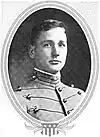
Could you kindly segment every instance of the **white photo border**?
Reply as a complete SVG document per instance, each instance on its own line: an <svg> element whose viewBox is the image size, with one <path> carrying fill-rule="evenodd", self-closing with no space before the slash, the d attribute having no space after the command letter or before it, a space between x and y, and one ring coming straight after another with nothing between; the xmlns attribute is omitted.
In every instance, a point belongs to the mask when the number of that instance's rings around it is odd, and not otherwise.
<svg viewBox="0 0 100 137"><path fill-rule="evenodd" d="M5 40L4 43L1 56L1 72L2 78L4 85L6 91L8 96L11 101L11 102L15 108L26 121L33 124L34 123L39 124L43 123L43 122L34 118L33 118L24 112L17 100L15 96L14 92L11 85L8 73L8 56L11 43L14 35L17 30L23 21L29 16L36 11L46 8L53 8L61 10L65 12L74 18L81 27L86 37L88 42L91 55L91 73L87 89L86 90L86 95L84 99L78 108L68 117L66 117L58 121L55 122L59 122L57 123L62 124L66 122L71 122L75 120L78 117L88 104L93 94L96 84L98 76L99 68L99 61L98 52L95 39L89 26L86 22L84 18L74 9L70 6L63 2L64 3L57 1L42 1L31 5L20 14L15 20L10 28L8 32ZM56 123L54 122L56 121L52 122L50 123ZM47 123L49 122L44 122Z"/></svg>

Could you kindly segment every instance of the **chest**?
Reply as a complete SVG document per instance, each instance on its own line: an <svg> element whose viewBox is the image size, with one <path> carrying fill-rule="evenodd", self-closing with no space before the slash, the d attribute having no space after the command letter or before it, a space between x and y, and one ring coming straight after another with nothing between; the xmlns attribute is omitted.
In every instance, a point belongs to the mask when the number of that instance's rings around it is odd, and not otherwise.
<svg viewBox="0 0 100 137"><path fill-rule="evenodd" d="M25 111L33 117L38 119L40 120L49 121L53 121L58 120L64 117L65 117L64 111L66 111L66 114L69 115L69 111L70 112L75 109L74 108L76 104L76 100L78 101L76 94L72 94L72 93L69 94L67 90L58 91L60 90L55 91L55 89L45 88L38 89L34 88L36 89L29 89L25 91L20 93L19 102L21 102L21 104L24 104Z"/></svg>

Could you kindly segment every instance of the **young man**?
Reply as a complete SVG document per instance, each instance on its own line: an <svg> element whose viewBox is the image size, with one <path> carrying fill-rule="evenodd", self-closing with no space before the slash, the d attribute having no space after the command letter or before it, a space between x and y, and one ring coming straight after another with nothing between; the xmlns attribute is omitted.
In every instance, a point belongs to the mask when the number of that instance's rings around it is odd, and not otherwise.
<svg viewBox="0 0 100 137"><path fill-rule="evenodd" d="M67 29L63 22L49 19L44 21L40 24L33 28L31 36L31 44L29 47L29 55L32 60L33 60L34 68L34 75L30 81L28 81L26 85L15 90L15 93L19 102L22 106L25 111L33 117L39 120L46 121L54 121L59 120L64 117L67 116L74 111L74 110L79 104L83 97L83 93L84 93L82 90L66 86L60 80L60 71L64 66L66 61L67 51Z"/></svg>

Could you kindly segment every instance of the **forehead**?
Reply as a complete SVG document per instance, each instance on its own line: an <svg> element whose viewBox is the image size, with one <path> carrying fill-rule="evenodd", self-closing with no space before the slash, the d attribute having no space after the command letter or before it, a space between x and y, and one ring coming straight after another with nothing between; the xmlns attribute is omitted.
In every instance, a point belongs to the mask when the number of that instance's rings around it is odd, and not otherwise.
<svg viewBox="0 0 100 137"><path fill-rule="evenodd" d="M42 31L39 36L38 42L46 41L47 40L58 41L63 40L61 41L66 41L67 39L65 32L65 29L64 28L56 27L58 28L53 28L47 31Z"/></svg>

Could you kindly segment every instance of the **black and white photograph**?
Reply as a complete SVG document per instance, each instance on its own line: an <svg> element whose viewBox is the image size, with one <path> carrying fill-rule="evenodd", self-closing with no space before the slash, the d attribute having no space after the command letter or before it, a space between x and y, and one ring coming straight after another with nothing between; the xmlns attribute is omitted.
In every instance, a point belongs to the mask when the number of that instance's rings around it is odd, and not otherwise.
<svg viewBox="0 0 100 137"><path fill-rule="evenodd" d="M52 8L46 8L38 11L29 16L20 26L15 34L13 39L11 45L9 52L9 58L8 56L9 61L8 63L10 80L16 96L19 102L22 106L25 111L33 117L39 120L46 121L56 121L67 116L75 109L82 99L84 97L90 76L91 68L91 57L89 48L88 43L84 34L81 28L75 20L69 15L60 10Z"/></svg>
<svg viewBox="0 0 100 137"><path fill-rule="evenodd" d="M97 79L98 75L98 53L94 37L93 38L92 32L88 25L78 12L69 6L60 3L54 2L42 3L35 5L34 4L30 6L19 15L13 23L9 30L5 40L4 45L2 52L1 63L2 64L1 71L3 82L8 96L12 104L19 114L24 118L32 123L33 122L43 124L46 122L48 127L54 125L53 122L59 125L67 121L67 122L72 121L78 117L88 103L91 98L93 94ZM46 128L44 132L42 128L41 134L51 136L51 131L50 127L47 135ZM59 133L58 128L56 135ZM55 130L52 134L55 135Z"/></svg>

